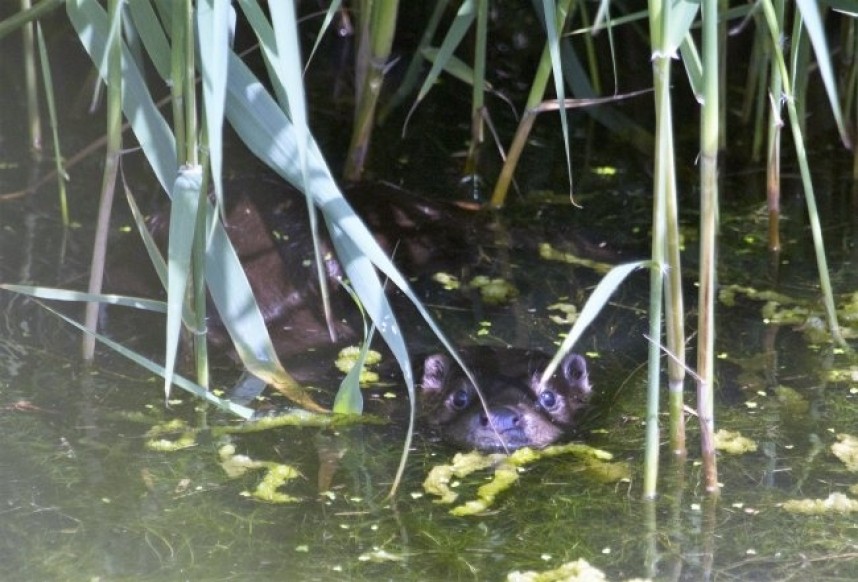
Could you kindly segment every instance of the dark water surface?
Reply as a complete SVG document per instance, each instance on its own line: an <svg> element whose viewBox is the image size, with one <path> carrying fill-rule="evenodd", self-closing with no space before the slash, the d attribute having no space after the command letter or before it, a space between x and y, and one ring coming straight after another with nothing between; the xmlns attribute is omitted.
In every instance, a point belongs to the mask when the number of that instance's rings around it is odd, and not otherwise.
<svg viewBox="0 0 858 582"><path fill-rule="evenodd" d="M827 499L832 492L858 498L850 489L858 480L831 451L840 434L855 434L858 415L854 361L825 342L817 343L794 321L774 325L762 302L740 294L733 305L719 304L717 425L756 441L756 452L718 456L722 495L715 501L702 492L695 418L689 414L689 461L675 462L664 447L659 500L640 501L644 417L646 274L640 274L623 289L577 348L588 354L597 397L585 441L628 465L626 477L604 480L583 458L566 455L540 460L521 469L519 480L480 516L456 517L422 490L430 467L450 462L454 451L418 433L398 495L388 498L404 435L403 422L339 429L289 428L227 436L200 429L193 446L173 453L152 449L146 434L155 424L179 419L196 428L230 425L235 421L215 412L206 413L181 392L165 407L160 381L105 350L92 370L81 367L77 333L32 302L4 292L0 300L0 578L11 580L274 580L497 580L516 570L547 570L582 557L615 580L642 577L667 580L851 580L858 577L858 525L851 514L802 515L789 512L783 504L794 499ZM0 203L0 279L5 282L31 282L82 289L99 180L98 156L74 171L70 188L73 217L82 226L63 232L51 186L31 197ZM514 250L506 266L520 292L519 300L504 308L479 307L455 295L433 294L433 308L457 342L551 348L568 326L550 321L548 305L562 301L580 306L599 275ZM531 224L528 236L560 244L571 229L631 250L646 248L650 178L634 164L617 164L628 152L609 149L575 161L581 211L562 203L522 206L509 221ZM731 203L723 215L721 284L778 290L799 300L819 318L813 258L800 198L789 198L785 228L786 250L774 275L765 251L761 203ZM856 285L854 223L848 199L848 172L826 167L823 180L832 275L845 304ZM4 82L0 97L0 186L10 192L49 168L30 163L21 134L21 94ZM263 479L263 468L230 479L218 453L227 442L254 460L289 464L302 474L279 490L298 499L285 505L256 501L246 495ZM160 319L129 322L110 310L107 327L116 338L156 354ZM401 418L406 402L398 386L372 390L369 411ZM764 198L749 174L727 175L725 187L732 200ZM460 503L474 498L492 471L482 470L456 480ZM412 163L401 170L414 190L437 191L431 163L422 178ZM68 120L69 143L84 142L97 130L78 118ZM688 213L685 263L696 263L695 215ZM216 371L215 386L227 389L239 372L224 366ZM329 361L319 361L320 390L333 393ZM151 178L131 175L143 190ZM79 319L82 310L64 305L64 310ZM548 187L535 178L530 189ZM596 171L611 165L616 174ZM551 186L563 192L562 178ZM689 307L690 328L697 313Z"/></svg>

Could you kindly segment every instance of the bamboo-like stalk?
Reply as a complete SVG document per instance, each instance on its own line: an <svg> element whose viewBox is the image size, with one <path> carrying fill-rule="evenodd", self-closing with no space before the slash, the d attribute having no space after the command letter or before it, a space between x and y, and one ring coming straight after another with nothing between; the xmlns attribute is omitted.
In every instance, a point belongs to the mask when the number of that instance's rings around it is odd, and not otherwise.
<svg viewBox="0 0 858 582"><path fill-rule="evenodd" d="M183 34L182 39L184 46L180 48L183 56L181 60L182 73L181 81L184 85L184 117L186 130L184 164L190 166L195 166L199 164L199 150L196 96L195 65L194 22L193 20L194 6L192 0L185 0L182 21Z"/></svg>
<svg viewBox="0 0 858 582"><path fill-rule="evenodd" d="M485 82L486 56L488 13L488 0L478 0L476 14L476 32L474 62L474 71L472 89L471 116L471 132L469 149L463 172L465 176L473 177L471 184L474 189L480 188L477 179L478 171L478 158L484 139L484 128Z"/></svg>
<svg viewBox="0 0 858 582"><path fill-rule="evenodd" d="M194 230L191 265L192 269L189 291L192 298L194 319L193 344L197 384L207 389L210 385L210 379L207 338L206 333L207 302L205 280L206 221L207 195L207 180L203 179L203 183L200 190L198 208ZM191 0L185 0L182 22L184 46L182 48L184 65L182 79L184 86L185 154L178 150L180 156L184 157L183 164L190 167L199 165L199 140L195 74L194 15L194 7Z"/></svg>
<svg viewBox="0 0 858 582"><path fill-rule="evenodd" d="M41 154L43 142L41 119L39 113L38 83L37 78L35 53L34 26L32 22L27 22L22 28L23 57L24 61L24 76L27 98L27 108L28 128L30 140L30 146L33 152L37 156ZM26 13L31 7L31 0L20 0L21 11Z"/></svg>
<svg viewBox="0 0 858 582"><path fill-rule="evenodd" d="M718 47L718 95L719 109L718 114L719 140L719 150L726 149L728 140L727 129L728 129L726 99L728 83L727 74L727 53L728 21L725 17L718 25L717 29ZM719 14L726 14L729 9L730 0L719 0L717 8Z"/></svg>
<svg viewBox="0 0 858 582"><path fill-rule="evenodd" d="M398 9L398 0L378 0L366 3L370 11L368 32L371 36L369 53L365 65L359 65L358 70L365 66L366 72L359 90L355 115L355 120L344 172L346 180L356 180L360 178L364 167L375 120L375 113L395 32ZM363 35L368 31L362 30ZM361 43L365 42L362 37Z"/></svg>
<svg viewBox="0 0 858 582"><path fill-rule="evenodd" d="M669 55L655 54L653 60L654 94L656 109L656 149L651 254L652 264L650 276L649 333L651 341L649 349L645 455L643 495L645 499L655 499L658 473L660 436L659 423L660 352L658 345L662 335L663 275L665 264L666 237L664 220L667 194L665 161L665 153L662 146L664 142L664 132L669 131L670 123L669 77L670 69ZM652 0L650 4L652 13L652 5L659 2ZM651 31L654 26L651 22Z"/></svg>
<svg viewBox="0 0 858 582"><path fill-rule="evenodd" d="M88 293L99 294L102 288L106 250L111 212L115 190L122 141L121 46L121 35L117 31L112 40L108 54L107 125L106 129L107 141L98 215L90 271ZM87 329L94 332L97 326L99 303L91 302L86 305L84 324ZM84 334L82 342L82 358L90 363L94 357L95 337L92 333ZM115 22L122 4L121 0L109 0L108 11L112 22Z"/></svg>
<svg viewBox="0 0 858 582"><path fill-rule="evenodd" d="M720 102L719 81L719 63L718 0L702 0L702 40L703 52L704 96L701 119L701 173L700 276L698 298L697 396L700 427L705 490L711 493L718 493L716 454L713 446L714 420L714 401L715 297L717 256L718 182L717 178L718 164Z"/></svg>
<svg viewBox="0 0 858 582"><path fill-rule="evenodd" d="M778 253L781 249L779 222L780 214L780 158L781 130L783 123L781 115L781 97L783 90L783 82L780 69L772 65L770 74L769 95L770 100L767 151L767 183L766 187L767 195L768 225L768 248L771 253ZM776 0L774 6L775 17L779 33L783 30L784 16L784 0ZM770 36L769 43L771 55L777 53Z"/></svg>
<svg viewBox="0 0 858 582"><path fill-rule="evenodd" d="M845 125L852 128L854 134L858 115L855 110L858 103L856 96L858 89L858 33L856 33L856 24L854 19L849 19L843 26L841 37L842 54L840 59L844 69L841 88L842 104ZM852 177L854 182L858 177L858 148L853 148L852 157L853 162L852 169Z"/></svg>
<svg viewBox="0 0 858 582"><path fill-rule="evenodd" d="M666 174L664 183L665 191L665 220L666 248L665 257L667 261L665 307L665 322L667 347L672 356L667 359L669 428L669 441L671 450L675 455L682 456L686 455L684 412L684 383L686 372L686 355L684 326L685 320L680 253L680 240L675 162L672 126L672 112L668 111L671 116L665 138L664 152L666 164L663 170Z"/></svg>
<svg viewBox="0 0 858 582"><path fill-rule="evenodd" d="M794 96L792 82L782 53L777 44L780 30L777 26L777 11L771 0L762 0L762 5L774 47L773 55L782 80L784 98L787 108L792 136L800 171L817 264L820 286L830 332L834 341L841 346L846 346L839 327L825 252L821 226L800 122Z"/></svg>

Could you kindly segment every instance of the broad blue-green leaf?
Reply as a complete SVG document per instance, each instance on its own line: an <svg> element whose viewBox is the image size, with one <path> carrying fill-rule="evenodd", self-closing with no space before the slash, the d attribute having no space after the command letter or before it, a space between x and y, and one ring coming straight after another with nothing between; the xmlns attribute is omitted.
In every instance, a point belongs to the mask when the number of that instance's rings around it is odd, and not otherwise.
<svg viewBox="0 0 858 582"><path fill-rule="evenodd" d="M678 49L688 33L697 16L700 5L700 0L664 0L671 2L670 19L668 26L666 42L663 50L671 57L676 55Z"/></svg>
<svg viewBox="0 0 858 582"><path fill-rule="evenodd" d="M222 135L224 116L227 69L227 56L230 40L230 21L234 21L234 14L227 0L201 0L197 5L197 30L199 51L199 65L202 82L202 91L212 180L218 207L223 208L222 168L223 164L223 142Z"/></svg>
<svg viewBox="0 0 858 582"><path fill-rule="evenodd" d="M703 69L701 60L693 38L689 32L684 39L680 49L683 64L693 93L698 102L702 103L703 97Z"/></svg>
<svg viewBox="0 0 858 582"><path fill-rule="evenodd" d="M638 261L615 266L604 276L593 291L583 307L579 316L568 333L557 352L547 366L542 375L541 382L545 382L552 376L563 357L572 350L574 344L601 311L619 285L635 270L647 265L648 261Z"/></svg>
<svg viewBox="0 0 858 582"><path fill-rule="evenodd" d="M182 319L182 313L189 275L191 271L191 252L202 183L202 167L182 168L177 178L172 193L168 249L167 305L165 373L165 394L168 398L176 357L178 350Z"/></svg>
<svg viewBox="0 0 858 582"><path fill-rule="evenodd" d="M157 108L139 70L128 52L127 48L123 45L122 71L123 87L122 96L124 113L129 122L142 149L165 192L170 191L178 169L175 141L169 126ZM94 0L69 0L66 5L69 17L84 47L98 68L101 79L107 79L106 55L106 39L109 31L107 15L101 6Z"/></svg>
<svg viewBox="0 0 858 582"><path fill-rule="evenodd" d="M135 1L127 4L132 20L149 57L160 77L165 81L170 79L170 47L165 33L151 3Z"/></svg>
<svg viewBox="0 0 858 582"><path fill-rule="evenodd" d="M209 288L215 304L240 355L252 355L253 359L245 362L251 372L266 380L298 403L314 410L322 410L284 370L275 353L261 314L255 303L247 278L221 224L211 219L212 208L207 206L208 220L213 232L207 255L206 265ZM123 110L152 168L165 191L169 193L178 171L175 141L168 125L156 107L139 71L127 54L127 49L123 48ZM90 57L96 63L101 62L105 49L105 40L108 28L106 13L95 0L70 0L67 5L69 17ZM162 15L172 13L169 0L161 0L156 5ZM229 316L239 314L243 317L240 322L231 321ZM107 72L101 69L100 73L104 79Z"/></svg>

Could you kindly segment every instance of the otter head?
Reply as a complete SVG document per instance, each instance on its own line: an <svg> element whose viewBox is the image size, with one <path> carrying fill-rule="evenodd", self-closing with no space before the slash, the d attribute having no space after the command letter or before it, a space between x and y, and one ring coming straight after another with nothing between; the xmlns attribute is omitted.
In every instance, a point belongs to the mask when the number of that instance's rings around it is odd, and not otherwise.
<svg viewBox="0 0 858 582"><path fill-rule="evenodd" d="M424 361L422 381L422 415L447 440L459 446L484 450L512 450L527 446L541 448L555 442L574 427L577 414L586 405L591 392L585 358L572 353L565 357L555 373L544 384L539 380L550 358L544 354L522 350L507 350L495 351L480 347L475 353L464 353L465 362L476 377L483 399L458 365L446 354L429 355Z"/></svg>

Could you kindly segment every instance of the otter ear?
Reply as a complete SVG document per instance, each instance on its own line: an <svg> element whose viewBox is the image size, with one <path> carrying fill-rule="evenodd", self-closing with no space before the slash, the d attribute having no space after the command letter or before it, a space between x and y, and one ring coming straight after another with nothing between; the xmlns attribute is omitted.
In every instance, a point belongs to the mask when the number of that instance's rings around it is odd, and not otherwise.
<svg viewBox="0 0 858 582"><path fill-rule="evenodd" d="M443 354L434 354L429 356L424 360L423 369L423 374L421 382L423 392L441 391L444 385L444 381L451 365L451 359L447 356Z"/></svg>
<svg viewBox="0 0 858 582"><path fill-rule="evenodd" d="M561 363L561 367L565 380L571 384L577 383L587 379L587 367L585 358L577 354L570 353L565 357Z"/></svg>

